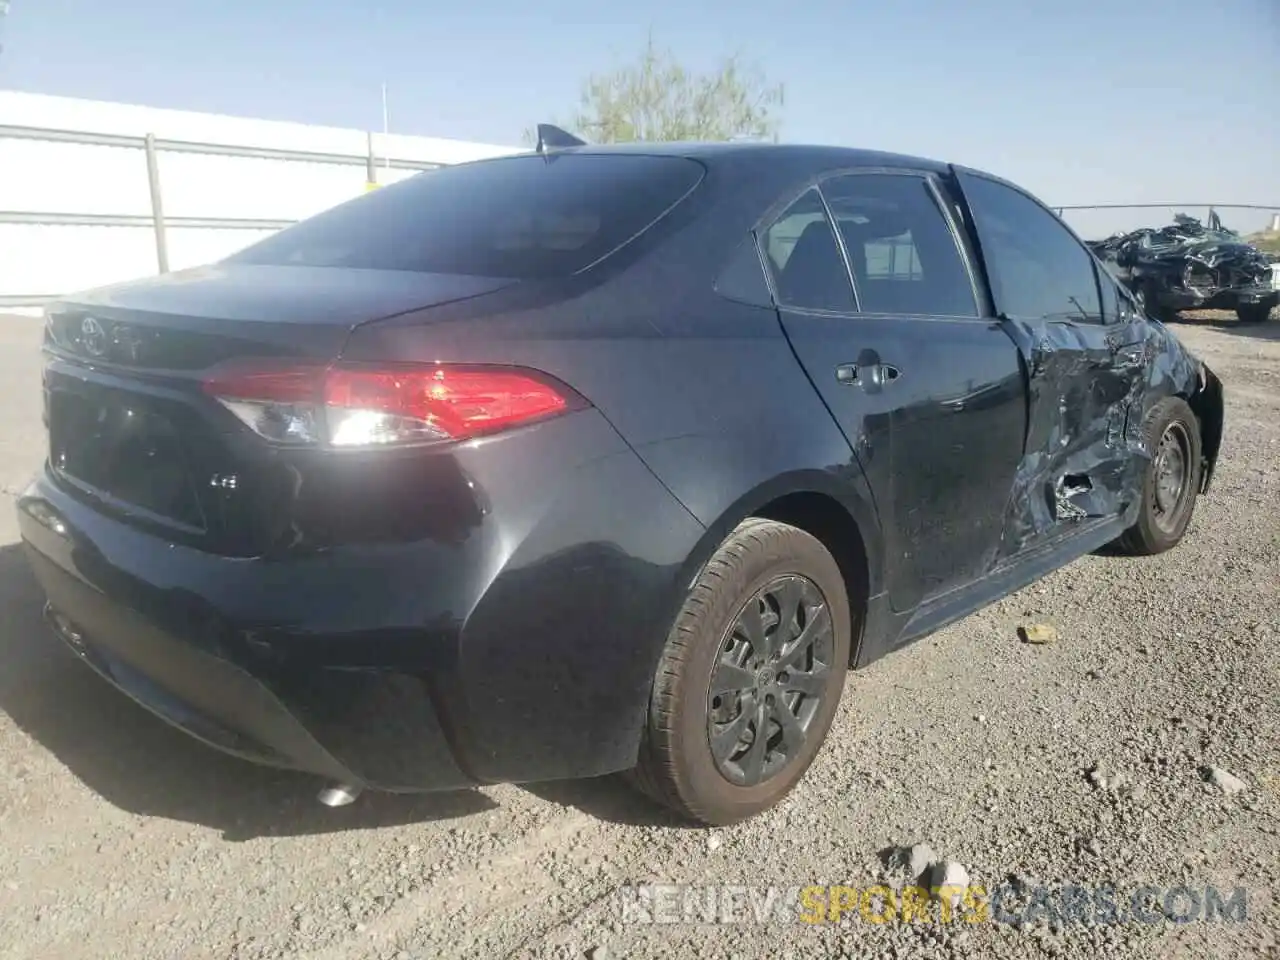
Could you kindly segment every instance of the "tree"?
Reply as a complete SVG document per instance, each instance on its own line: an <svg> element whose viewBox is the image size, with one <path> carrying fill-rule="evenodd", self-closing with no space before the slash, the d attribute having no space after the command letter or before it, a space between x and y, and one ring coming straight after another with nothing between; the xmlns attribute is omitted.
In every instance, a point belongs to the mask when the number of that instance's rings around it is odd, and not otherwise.
<svg viewBox="0 0 1280 960"><path fill-rule="evenodd" d="M597 144L650 140L728 140L735 137L776 138L780 120L775 110L783 105L783 85L768 86L761 70L735 54L724 60L713 72L698 74L681 65L669 51L657 49L651 35L639 58L611 73L590 75L583 85L579 106L570 122L557 124ZM534 144L537 138L532 130L525 130L525 143Z"/></svg>

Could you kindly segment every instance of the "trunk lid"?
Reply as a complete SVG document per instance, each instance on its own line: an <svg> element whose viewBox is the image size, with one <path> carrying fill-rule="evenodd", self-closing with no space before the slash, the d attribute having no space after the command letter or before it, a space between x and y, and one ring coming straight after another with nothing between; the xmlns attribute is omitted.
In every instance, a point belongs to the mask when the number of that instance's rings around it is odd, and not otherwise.
<svg viewBox="0 0 1280 960"><path fill-rule="evenodd" d="M351 330L361 323L489 293L515 282L507 279L401 271L287 266L217 264L102 288L62 299L50 312L49 334L57 347L91 362L127 368L175 371L199 370L238 356L271 356L325 359L337 357Z"/></svg>
<svg viewBox="0 0 1280 960"><path fill-rule="evenodd" d="M227 361L249 357L322 362L338 358L352 330L361 323L488 293L515 282L503 279L376 270L217 264L69 296L50 308L45 339L44 399L51 472L68 492L125 521L200 548L229 555L255 555L288 538L301 486L325 486L316 457L272 448L246 431L225 408L204 393L200 384L210 370Z"/></svg>

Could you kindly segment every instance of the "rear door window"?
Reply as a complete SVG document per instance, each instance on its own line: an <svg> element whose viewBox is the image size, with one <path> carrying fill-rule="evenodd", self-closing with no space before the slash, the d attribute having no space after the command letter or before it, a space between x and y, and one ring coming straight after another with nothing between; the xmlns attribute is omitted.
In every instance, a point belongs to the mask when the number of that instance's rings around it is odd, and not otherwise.
<svg viewBox="0 0 1280 960"><path fill-rule="evenodd" d="M864 313L977 317L978 311L973 285L953 232L925 176L917 174L867 174L841 175L822 182L821 188L842 236L854 276L860 308Z"/></svg>
<svg viewBox="0 0 1280 960"><path fill-rule="evenodd" d="M705 169L695 160L673 156L563 154L547 159L538 155L524 155L442 168L379 189L288 228L228 258L231 263L394 270L520 279L545 279L568 276L594 264L648 228L699 184Z"/></svg>
<svg viewBox="0 0 1280 960"><path fill-rule="evenodd" d="M847 268L821 198L816 190L810 189L782 213L761 236L761 244L779 305L802 309L851 313L855 308L854 295Z"/></svg>

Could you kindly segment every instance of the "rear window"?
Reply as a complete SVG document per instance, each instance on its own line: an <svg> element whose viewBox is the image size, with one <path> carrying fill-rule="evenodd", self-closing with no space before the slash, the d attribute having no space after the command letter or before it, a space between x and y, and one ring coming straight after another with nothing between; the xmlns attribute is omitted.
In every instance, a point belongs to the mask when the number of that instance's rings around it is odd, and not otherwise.
<svg viewBox="0 0 1280 960"><path fill-rule="evenodd" d="M230 263L360 268L530 279L565 277L593 264L650 226L701 180L703 165L685 157L561 154L550 159L529 155L468 164L427 172L369 193L286 229L227 258Z"/></svg>

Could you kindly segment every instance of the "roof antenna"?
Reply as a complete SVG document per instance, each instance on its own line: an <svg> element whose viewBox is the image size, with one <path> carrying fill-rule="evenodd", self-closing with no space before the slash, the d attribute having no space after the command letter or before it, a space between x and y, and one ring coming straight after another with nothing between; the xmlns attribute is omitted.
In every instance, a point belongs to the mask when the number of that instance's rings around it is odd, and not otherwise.
<svg viewBox="0 0 1280 960"><path fill-rule="evenodd" d="M536 125L537 137L536 153L546 156L548 148L564 148L582 146L586 146L587 142L554 125L546 123L540 123Z"/></svg>

